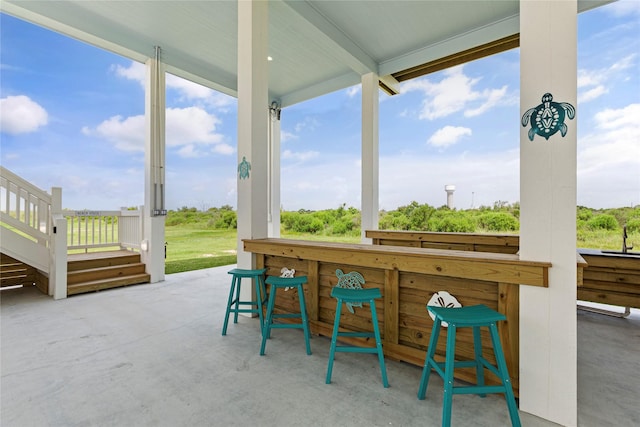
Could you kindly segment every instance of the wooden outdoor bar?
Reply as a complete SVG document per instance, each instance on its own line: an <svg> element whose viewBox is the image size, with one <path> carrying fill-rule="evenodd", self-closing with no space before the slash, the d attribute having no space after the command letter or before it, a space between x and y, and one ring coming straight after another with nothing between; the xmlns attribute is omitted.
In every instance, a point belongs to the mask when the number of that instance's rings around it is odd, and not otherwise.
<svg viewBox="0 0 640 427"><path fill-rule="evenodd" d="M592 249L580 249L579 252L588 264L588 268L584 269L583 281L578 283L577 296L579 300L606 304L624 307L640 308L640 255L614 254Z"/></svg>
<svg viewBox="0 0 640 427"><path fill-rule="evenodd" d="M516 254L519 250L519 235L505 234L450 233L388 230L365 230L366 237L371 238L374 245L406 246L411 247L469 251L499 253Z"/></svg>
<svg viewBox="0 0 640 427"><path fill-rule="evenodd" d="M523 261L515 254L363 244L347 244L268 238L244 240L244 250L256 254L256 268L267 268L267 275L279 275L283 267L296 270L296 276L306 275L305 295L312 333L331 337L337 300L330 297L331 288L337 284L336 269L346 273L357 271L365 278L364 288L380 288L383 297L376 304L385 357L423 366L433 322L429 316L426 307L433 294L444 290L452 295L464 306L483 304L504 314L508 320L499 323L499 331L515 393L519 392L519 285L547 287L550 263ZM355 314L344 312L341 324L346 329L372 331L370 311L366 309L355 308ZM470 328L462 328L457 335L456 359L473 359L473 340ZM276 312L295 312L299 309L296 291L278 293ZM489 361L494 361L489 334L483 330L484 355ZM460 379L475 382L475 369L460 369L455 376ZM446 329L442 329L436 353L443 361L446 342ZM351 343L360 340L359 345L373 346L372 342L354 338ZM487 372L488 383L497 382L494 376Z"/></svg>

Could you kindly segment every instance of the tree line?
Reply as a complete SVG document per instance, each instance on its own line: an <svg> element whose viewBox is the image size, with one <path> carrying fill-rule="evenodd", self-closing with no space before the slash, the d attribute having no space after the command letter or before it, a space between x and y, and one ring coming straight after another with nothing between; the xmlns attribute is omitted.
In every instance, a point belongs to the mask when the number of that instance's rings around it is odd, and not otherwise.
<svg viewBox="0 0 640 427"><path fill-rule="evenodd" d="M491 206L460 210L450 209L445 205L438 208L414 201L405 206L401 206L394 210L382 210L379 215L379 229L392 230L447 232L459 232L518 233L520 226L520 203L496 202ZM361 219L360 210L342 204L338 209L285 211L281 211L281 228L283 232L296 233L306 233L331 236L360 236ZM580 206L576 210L577 234L602 230L607 231L621 230L623 225L627 226L628 233L640 232L640 205L635 207L596 209ZM169 210L165 226L184 226L209 229L237 229L237 216L232 206L226 205L205 210L185 206L177 210Z"/></svg>

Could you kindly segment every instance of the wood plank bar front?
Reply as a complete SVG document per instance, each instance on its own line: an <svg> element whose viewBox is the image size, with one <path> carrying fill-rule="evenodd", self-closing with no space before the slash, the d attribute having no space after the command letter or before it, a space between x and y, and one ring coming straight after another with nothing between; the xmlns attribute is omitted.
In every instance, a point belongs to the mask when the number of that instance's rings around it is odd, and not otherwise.
<svg viewBox="0 0 640 427"><path fill-rule="evenodd" d="M379 287L383 297L376 303L385 356L419 366L423 365L433 323L425 307L435 292L446 291L456 297L463 306L484 304L506 315L507 321L500 323L499 330L516 395L518 391L519 356L519 285L547 287L549 263L520 260L516 254L472 252L378 245L331 243L269 238L244 240L244 250L256 254L256 263L268 269L267 275L279 275L281 267L296 268L296 275L308 275L305 291L312 333L330 337L334 321L336 302L330 295L331 288L337 284L336 269L346 272L357 271L366 279L363 287ZM355 313L344 312L341 324L345 329L355 331L372 330L370 310L355 308ZM456 359L473 359L473 337L470 328L463 328L457 333ZM298 310L296 292L282 292L276 300L276 310L281 312ZM488 330L483 332L483 353L488 360L494 361ZM436 350L437 357L444 361L447 330L443 328ZM475 381L475 369L460 369L455 377L471 382ZM363 346L374 346L370 340L354 338L344 341ZM495 378L486 371L488 382L495 382Z"/></svg>

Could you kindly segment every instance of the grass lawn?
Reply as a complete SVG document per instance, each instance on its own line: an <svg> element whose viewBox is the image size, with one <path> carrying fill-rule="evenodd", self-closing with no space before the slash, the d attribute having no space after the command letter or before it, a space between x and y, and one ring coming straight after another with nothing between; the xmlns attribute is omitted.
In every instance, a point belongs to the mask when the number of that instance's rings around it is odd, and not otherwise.
<svg viewBox="0 0 640 427"><path fill-rule="evenodd" d="M237 233L235 229L225 230L197 229L186 226L173 226L165 228L166 252L165 274L167 274L233 264L237 263L236 246Z"/></svg>

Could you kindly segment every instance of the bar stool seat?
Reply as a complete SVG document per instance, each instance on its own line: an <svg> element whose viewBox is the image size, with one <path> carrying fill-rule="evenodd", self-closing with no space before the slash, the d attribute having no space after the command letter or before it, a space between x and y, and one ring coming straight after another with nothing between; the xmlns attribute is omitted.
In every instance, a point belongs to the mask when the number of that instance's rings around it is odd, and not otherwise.
<svg viewBox="0 0 640 427"><path fill-rule="evenodd" d="M260 355L265 355L266 340L271 336L271 329L303 329L307 354L311 356L310 341L310 335L304 295L303 284L307 283L307 276L289 277L268 276L266 282L270 287L265 323L263 328ZM274 313L274 309L277 289L292 288L297 290L300 307L300 313ZM275 319L293 319L297 318L301 319L301 323L274 323Z"/></svg>
<svg viewBox="0 0 640 427"><path fill-rule="evenodd" d="M418 399L424 400L427 388L430 374L432 367L444 380L444 392L442 426L450 426L451 422L452 396L456 394L479 394L482 398L487 393L504 393L507 403L512 425L519 427L521 424L496 324L499 321L507 320L504 315L484 305L451 308L432 306L426 307L435 317L427 353L418 392ZM473 327L474 351L475 360L463 361L455 361L455 348L456 330L461 327ZM470 386L453 386L453 379L454 369L461 367L476 367L477 384ZM492 365L482 356L482 344L480 332L480 328L485 326L489 329L497 366ZM445 362L435 362L434 357L442 322L448 322L446 353ZM502 381L501 385L491 386L485 385L484 378L484 367L494 373Z"/></svg>
<svg viewBox="0 0 640 427"><path fill-rule="evenodd" d="M365 289L333 287L331 293L331 297L335 297L337 301L335 318L330 350L328 368L326 378L326 384L330 384L332 375L333 364L336 352L365 353L377 353L381 372L383 385L386 389L389 386L387 376L375 305L375 299L380 298L381 293L379 288L369 288ZM368 303L371 311L371 319L373 327L373 332L340 332L339 327L343 303L355 304ZM337 341L339 337L356 337L375 338L376 347L365 347L346 345L337 345Z"/></svg>
<svg viewBox="0 0 640 427"><path fill-rule="evenodd" d="M260 321L260 325L261 333L264 327L263 306L266 301L266 292L264 278L267 269L241 269L237 268L229 271L228 274L233 275L228 300L222 332L222 336L226 336L229 317L232 311L234 314L234 323L238 322L238 313L251 313L258 314ZM254 279L256 299L240 301L240 293L241 283L243 278ZM247 306L251 308L240 308Z"/></svg>

